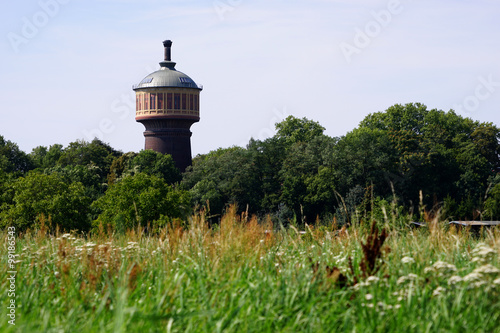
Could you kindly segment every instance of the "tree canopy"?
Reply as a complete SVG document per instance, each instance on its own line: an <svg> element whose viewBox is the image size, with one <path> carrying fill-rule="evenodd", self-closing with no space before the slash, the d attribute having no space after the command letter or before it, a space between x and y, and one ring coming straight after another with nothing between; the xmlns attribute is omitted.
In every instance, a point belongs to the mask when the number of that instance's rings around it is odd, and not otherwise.
<svg viewBox="0 0 500 333"><path fill-rule="evenodd" d="M92 142L76 141L65 147L58 144L37 147L29 154L23 153L16 144L0 136L0 222L2 226L12 224L24 228L36 227L42 219L66 229L88 230L92 224L121 229L141 225L161 226L177 218L184 218L194 207L207 209L215 222L228 204L238 204L239 210L260 215L269 214L274 221L285 224L295 221L313 221L317 218L336 218L339 223L348 223L351 214L367 214L376 202L396 202L403 209L418 211L422 204L429 209L440 209L450 219L500 218L500 130L495 124L476 121L458 115L453 111L430 109L419 103L393 105L384 111L370 114L353 130L340 137L330 137L324 134L325 128L315 121L291 116L276 124L276 135L264 140L251 139L246 147L221 148L195 157L192 165L181 175L171 156L148 150L124 153L95 138Z"/></svg>

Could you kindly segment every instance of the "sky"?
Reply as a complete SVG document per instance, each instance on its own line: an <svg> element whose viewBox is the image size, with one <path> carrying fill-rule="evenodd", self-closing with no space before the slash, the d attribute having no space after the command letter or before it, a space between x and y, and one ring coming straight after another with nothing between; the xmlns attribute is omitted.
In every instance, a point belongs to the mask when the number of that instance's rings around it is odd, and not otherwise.
<svg viewBox="0 0 500 333"><path fill-rule="evenodd" d="M143 125L135 121L135 104L132 86L157 69L163 58L163 40L172 39L172 60L177 62L176 68L203 86L200 105L200 122L192 125L192 155L207 153L220 147L245 146L251 137L262 140L275 134L274 124L291 115L316 121L326 128L325 134L335 137L343 136L355 128L368 114L385 110L392 105L419 102L431 109L452 110L463 116L500 126L500 19L500 0L221 0L24 0L20 1L4 1L0 15L0 134L28 153L36 146L66 145L77 140L91 141L95 136L122 152L139 151L144 148Z"/></svg>

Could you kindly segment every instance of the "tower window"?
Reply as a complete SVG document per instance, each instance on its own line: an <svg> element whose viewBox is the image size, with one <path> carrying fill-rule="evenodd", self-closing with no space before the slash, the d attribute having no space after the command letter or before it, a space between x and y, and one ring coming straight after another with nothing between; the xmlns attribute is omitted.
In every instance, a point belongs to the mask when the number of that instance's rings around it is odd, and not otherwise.
<svg viewBox="0 0 500 333"><path fill-rule="evenodd" d="M187 109L187 98L186 94L182 94L182 108L183 110Z"/></svg>
<svg viewBox="0 0 500 333"><path fill-rule="evenodd" d="M181 97L180 95L182 94L175 93L174 96L174 109L178 110L179 109L181 108Z"/></svg>
<svg viewBox="0 0 500 333"><path fill-rule="evenodd" d="M167 93L167 109L172 109L172 93Z"/></svg>
<svg viewBox="0 0 500 333"><path fill-rule="evenodd" d="M198 111L199 111L198 97L196 94L194 97L195 110Z"/></svg>
<svg viewBox="0 0 500 333"><path fill-rule="evenodd" d="M152 93L150 95L150 109L156 109L156 94Z"/></svg>
<svg viewBox="0 0 500 333"><path fill-rule="evenodd" d="M149 98L149 93L146 93L142 96L144 96L144 109L147 110L149 109L149 102L148 104L149 100L148 102Z"/></svg>
<svg viewBox="0 0 500 333"><path fill-rule="evenodd" d="M195 95L190 94L189 97L190 110L194 110L194 100L193 96Z"/></svg>
<svg viewBox="0 0 500 333"><path fill-rule="evenodd" d="M158 96L158 109L164 109L164 93L159 93Z"/></svg>

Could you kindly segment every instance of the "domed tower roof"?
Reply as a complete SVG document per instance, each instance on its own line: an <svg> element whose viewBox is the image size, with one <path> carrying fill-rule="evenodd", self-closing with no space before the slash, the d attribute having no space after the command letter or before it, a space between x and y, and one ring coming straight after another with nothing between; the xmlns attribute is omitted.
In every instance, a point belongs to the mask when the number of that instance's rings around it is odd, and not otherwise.
<svg viewBox="0 0 500 333"><path fill-rule="evenodd" d="M148 75L138 84L133 86L133 90L147 88L172 87L187 88L202 90L202 86L197 85L189 76L175 69L176 63L171 61L171 48L172 42L169 40L165 40L163 44L165 48L165 60L160 63L161 68L158 70Z"/></svg>

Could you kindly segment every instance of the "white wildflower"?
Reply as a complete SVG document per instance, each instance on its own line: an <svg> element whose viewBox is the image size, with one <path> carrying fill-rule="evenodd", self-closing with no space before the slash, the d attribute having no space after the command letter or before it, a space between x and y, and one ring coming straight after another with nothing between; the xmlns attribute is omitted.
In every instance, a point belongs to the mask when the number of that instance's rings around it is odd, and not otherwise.
<svg viewBox="0 0 500 333"><path fill-rule="evenodd" d="M497 267L493 266L490 264L486 264L484 265L479 267L475 269L474 270L473 272L483 275L496 275L500 273L500 271Z"/></svg>
<svg viewBox="0 0 500 333"><path fill-rule="evenodd" d="M411 264L415 262L415 260L411 257L403 257L401 260L402 263L405 264Z"/></svg>
<svg viewBox="0 0 500 333"><path fill-rule="evenodd" d="M498 285L500 286L500 278L498 278L494 280L493 283L493 284Z"/></svg>
<svg viewBox="0 0 500 333"><path fill-rule="evenodd" d="M402 277L398 278L397 283L399 285L403 284L407 282L410 282L418 280L418 275L411 273L406 276L400 276Z"/></svg>
<svg viewBox="0 0 500 333"><path fill-rule="evenodd" d="M455 285L463 281L462 277L458 276L455 275L455 276L450 277L448 281L448 285Z"/></svg>
<svg viewBox="0 0 500 333"><path fill-rule="evenodd" d="M470 283L475 282L482 281L482 275L478 273L474 272L473 272L469 274L465 276L464 275L463 281L466 282Z"/></svg>
<svg viewBox="0 0 500 333"><path fill-rule="evenodd" d="M472 252L472 262L477 262L483 264L487 263L487 262L492 260L493 256L495 255L495 251L494 250L483 243L478 243Z"/></svg>
<svg viewBox="0 0 500 333"><path fill-rule="evenodd" d="M477 281L469 284L468 287L470 289L476 289L481 287L487 284L486 281L480 280L481 281Z"/></svg>
<svg viewBox="0 0 500 333"><path fill-rule="evenodd" d="M377 283L379 280L379 278L375 276L370 276L366 279L366 283L370 284L375 283Z"/></svg>
<svg viewBox="0 0 500 333"><path fill-rule="evenodd" d="M371 294L366 294L365 297L366 300L372 300L373 299L373 295Z"/></svg>
<svg viewBox="0 0 500 333"><path fill-rule="evenodd" d="M439 286L439 287L436 288L433 292L433 296L439 296L443 294L446 290L445 288Z"/></svg>
<svg viewBox="0 0 500 333"><path fill-rule="evenodd" d="M445 276L457 271L456 267L443 261L438 261L428 268L427 266L424 270L425 273L429 273L434 272L432 273L437 273L438 276Z"/></svg>

